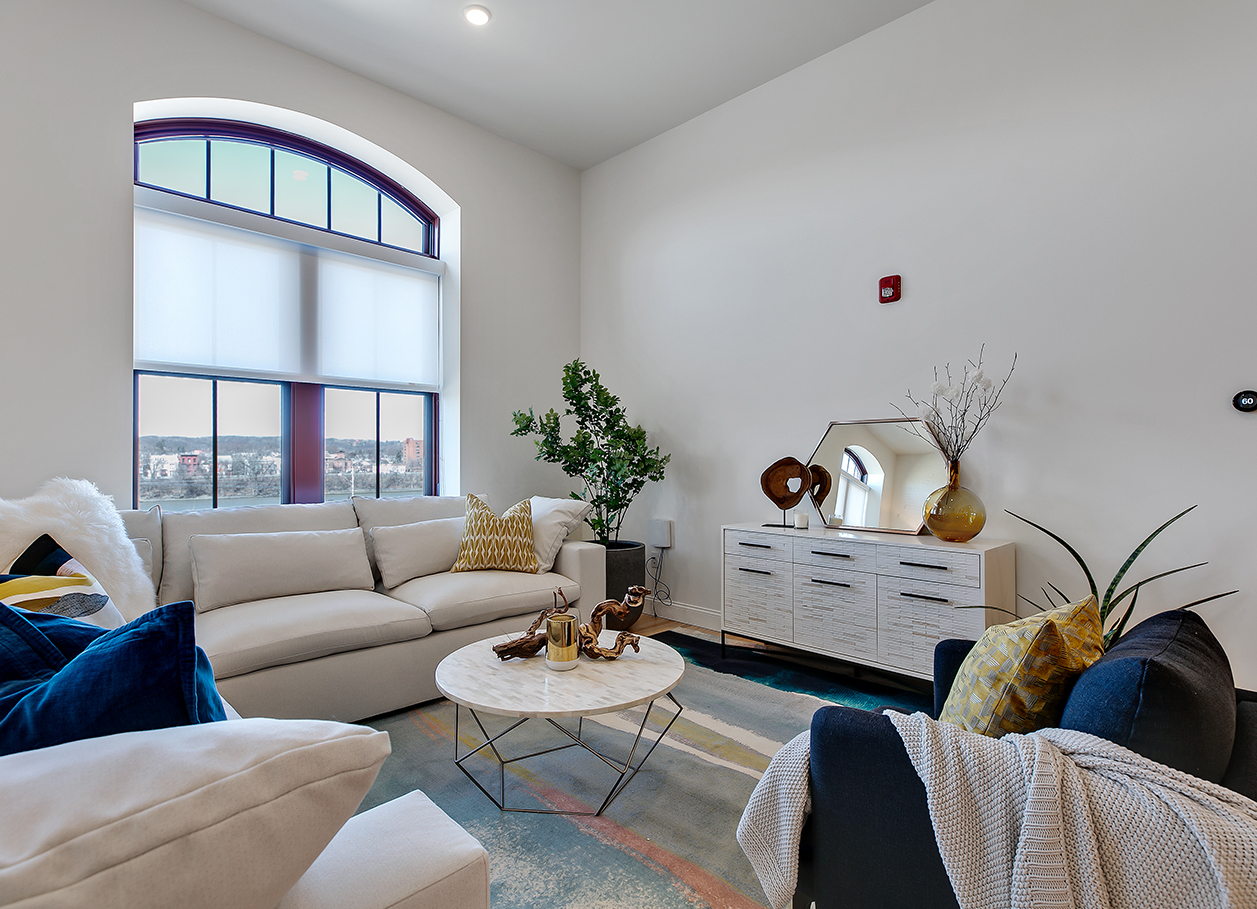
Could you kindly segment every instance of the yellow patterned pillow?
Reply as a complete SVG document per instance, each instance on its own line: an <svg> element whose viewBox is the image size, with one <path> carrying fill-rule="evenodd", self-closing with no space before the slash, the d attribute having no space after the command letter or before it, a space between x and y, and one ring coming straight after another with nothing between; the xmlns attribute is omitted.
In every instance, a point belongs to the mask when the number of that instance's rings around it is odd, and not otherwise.
<svg viewBox="0 0 1257 909"><path fill-rule="evenodd" d="M468 494L466 520L457 560L450 570L453 572L492 569L536 573L538 565L534 549L531 501L527 499L513 506L500 518L476 495Z"/></svg>
<svg viewBox="0 0 1257 909"><path fill-rule="evenodd" d="M968 730L995 737L1010 733L1023 733L1058 725L1072 680L1102 655L1102 635L1098 606L1094 595L1078 603L1066 605L1004 625L990 626L962 663L938 719L958 724Z"/></svg>

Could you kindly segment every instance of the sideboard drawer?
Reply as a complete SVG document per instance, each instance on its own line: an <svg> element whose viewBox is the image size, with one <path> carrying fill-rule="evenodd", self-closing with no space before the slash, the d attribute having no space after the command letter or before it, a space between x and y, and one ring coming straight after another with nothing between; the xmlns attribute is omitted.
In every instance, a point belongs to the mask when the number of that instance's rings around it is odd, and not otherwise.
<svg viewBox="0 0 1257 909"><path fill-rule="evenodd" d="M872 544L843 540L836 540L799 538L794 541L793 559L796 565L807 565L825 568L846 569L873 573L877 572L877 547Z"/></svg>
<svg viewBox="0 0 1257 909"><path fill-rule="evenodd" d="M729 554L724 557L724 586L723 627L736 632L788 642L793 640L792 567L791 563Z"/></svg>
<svg viewBox="0 0 1257 909"><path fill-rule="evenodd" d="M974 639L980 636L985 625L985 610L977 607L982 605L980 591L970 587L935 583L911 578L880 577L878 581L879 655L883 661L900 662L920 673L932 676L934 647L941 639L952 637Z"/></svg>
<svg viewBox="0 0 1257 909"><path fill-rule="evenodd" d="M724 535L724 552L727 554L789 562L792 556L791 539L780 535L768 534L758 534L753 531L739 530L725 530Z"/></svg>
<svg viewBox="0 0 1257 909"><path fill-rule="evenodd" d="M797 644L833 654L858 658L877 659L877 609L876 576L868 573L803 566L796 564L794 578L794 636Z"/></svg>
<svg viewBox="0 0 1257 909"><path fill-rule="evenodd" d="M916 578L950 584L962 585L975 588L981 586L980 556L976 553L957 550L911 548L885 545L878 545L877 550L877 570L880 575Z"/></svg>

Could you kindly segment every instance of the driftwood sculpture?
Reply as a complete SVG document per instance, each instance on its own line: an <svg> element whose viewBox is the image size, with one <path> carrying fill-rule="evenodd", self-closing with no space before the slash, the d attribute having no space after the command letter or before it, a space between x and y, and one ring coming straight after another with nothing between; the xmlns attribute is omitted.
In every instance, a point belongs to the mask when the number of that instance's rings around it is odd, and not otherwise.
<svg viewBox="0 0 1257 909"><path fill-rule="evenodd" d="M612 660L621 655L628 646L640 653L639 637L626 631L621 631L612 647L605 648L598 646L598 637L602 630L603 617L610 614L624 619L633 607L641 605L649 590L643 587L630 587L623 602L607 600L600 603L594 608L589 622L580 625L578 634L580 651L590 658ZM546 645L546 634L543 625L551 615L567 613L569 605L561 589L556 589L554 607L544 609L521 638L493 645L493 651L503 661L513 658L527 658L537 655ZM562 607L557 604L560 597L563 601Z"/></svg>
<svg viewBox="0 0 1257 909"><path fill-rule="evenodd" d="M555 606L542 610L523 637L494 645L492 649L499 658L504 661L515 657L524 658L535 656L546 645L546 631L542 626L550 615L566 613L569 608L569 604L560 587L556 588L554 596ZM563 599L563 606L558 606L559 598Z"/></svg>

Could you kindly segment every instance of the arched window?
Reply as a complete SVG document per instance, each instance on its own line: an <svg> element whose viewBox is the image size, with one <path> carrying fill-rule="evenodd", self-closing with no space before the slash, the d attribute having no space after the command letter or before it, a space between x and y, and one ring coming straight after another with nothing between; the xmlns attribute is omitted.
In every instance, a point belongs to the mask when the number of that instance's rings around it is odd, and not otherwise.
<svg viewBox="0 0 1257 909"><path fill-rule="evenodd" d="M854 526L869 526L870 522L866 513L869 500L868 472L860 456L847 447L843 452L839 474L836 485L834 511L835 516L843 518L845 522ZM876 526L876 521L872 521L872 526Z"/></svg>
<svg viewBox="0 0 1257 909"><path fill-rule="evenodd" d="M436 419L440 372L440 301L439 218L428 206L387 175L346 153L296 134L237 119L145 119L135 124L135 324L136 412L135 505L182 509L246 503L312 501L355 495L430 494L436 492Z"/></svg>
<svg viewBox="0 0 1257 909"><path fill-rule="evenodd" d="M422 201L378 170L336 149L289 132L240 121L198 118L147 120L135 124L134 183L228 207L424 255L437 257L437 216Z"/></svg>
<svg viewBox="0 0 1257 909"><path fill-rule="evenodd" d="M867 483L868 473L861 460L849 447L843 451L843 455L840 469L845 473L863 483Z"/></svg>

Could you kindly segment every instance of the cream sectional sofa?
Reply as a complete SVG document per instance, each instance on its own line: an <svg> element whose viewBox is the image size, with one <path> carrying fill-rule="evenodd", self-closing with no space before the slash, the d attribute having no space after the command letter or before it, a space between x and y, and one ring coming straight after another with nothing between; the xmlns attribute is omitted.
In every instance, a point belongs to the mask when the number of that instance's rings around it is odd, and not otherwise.
<svg viewBox="0 0 1257 909"><path fill-rule="evenodd" d="M553 568L538 574L500 571L448 572L456 553L466 501L460 497L356 498L350 500L311 505L263 505L161 514L159 510L121 512L128 534L148 562L160 604L190 599L197 603L196 638L211 660L220 694L244 716L328 719L350 722L437 698L434 669L443 657L473 640L525 630L528 616L552 604L557 589L571 602L598 603L605 595L605 550L599 545L563 540L576 523L565 500L533 499L539 561L553 560Z"/></svg>

